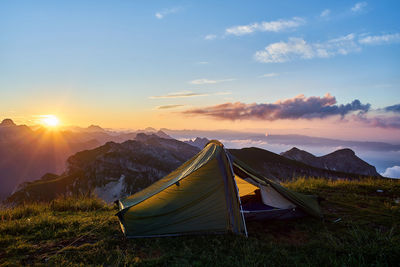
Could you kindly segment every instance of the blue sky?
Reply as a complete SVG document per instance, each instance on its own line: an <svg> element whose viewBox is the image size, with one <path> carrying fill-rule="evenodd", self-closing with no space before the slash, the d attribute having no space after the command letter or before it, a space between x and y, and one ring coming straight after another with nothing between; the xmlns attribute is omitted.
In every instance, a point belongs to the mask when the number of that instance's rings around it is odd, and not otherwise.
<svg viewBox="0 0 400 267"><path fill-rule="evenodd" d="M217 1L132 1L0 1L0 112L23 122L32 115L45 114L56 114L69 124L87 124L96 123L111 127L141 127L148 125L159 127L209 127L239 128L239 122L207 114L206 118L195 115L189 120L179 113L188 109L198 109L239 101L243 103L274 103L279 100L292 99L300 94L310 97L324 97L327 92L338 101L329 105L347 104L357 99L363 104L369 103L373 112L400 103L400 20L398 16L399 1ZM239 120L248 128L272 127L277 130L283 122L254 118ZM398 127L385 128L385 135L392 136L398 133ZM324 125L325 115L318 115L316 125ZM333 128L337 124L329 120ZM310 123L307 113L304 118Z"/></svg>

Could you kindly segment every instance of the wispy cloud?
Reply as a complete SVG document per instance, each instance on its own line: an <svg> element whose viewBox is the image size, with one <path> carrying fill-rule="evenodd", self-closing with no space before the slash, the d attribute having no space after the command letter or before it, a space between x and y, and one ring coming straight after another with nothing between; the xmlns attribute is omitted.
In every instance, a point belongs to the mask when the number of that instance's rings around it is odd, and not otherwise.
<svg viewBox="0 0 400 267"><path fill-rule="evenodd" d="M264 63L279 63L291 61L297 59L328 58L338 55L345 55L356 52L360 52L365 45L380 45L396 43L400 43L400 33L369 36L352 34L351 34L328 40L324 42L316 42L312 43L308 42L302 38L297 38L293 37L289 38L287 42L283 41L267 45L263 50L257 51L254 55L254 60Z"/></svg>
<svg viewBox="0 0 400 267"><path fill-rule="evenodd" d="M218 35L213 34L209 34L205 36L204 39L207 40L213 40L218 37L216 36Z"/></svg>
<svg viewBox="0 0 400 267"><path fill-rule="evenodd" d="M351 11L357 13L355 12L359 12L363 10L364 10L367 5L367 3L365 2L357 2L351 9Z"/></svg>
<svg viewBox="0 0 400 267"><path fill-rule="evenodd" d="M158 19L163 19L165 16L179 12L182 8L180 7L172 7L174 8L170 8L164 9L161 11L155 13L155 17Z"/></svg>
<svg viewBox="0 0 400 267"><path fill-rule="evenodd" d="M393 129L400 129L400 116L396 115L380 114L376 115L376 114L368 116L367 114L359 114L355 116L354 115L353 119L362 123L370 127L375 127Z"/></svg>
<svg viewBox="0 0 400 267"><path fill-rule="evenodd" d="M286 20L282 19L274 21L264 22L258 22L246 25L240 25L231 27L226 29L225 33L229 35L234 35L239 36L253 33L258 31L263 32L279 32L288 29L292 28L296 28L300 26L305 24L305 19L298 17L293 17L292 19Z"/></svg>
<svg viewBox="0 0 400 267"><path fill-rule="evenodd" d="M341 116L342 118L346 115L353 112L358 112L363 113L368 112L370 108L370 104L363 104L357 99L350 103L343 105L337 104L336 98L327 93L324 97L305 97L303 94L290 99L280 100L274 103L248 104L240 102L232 103L226 103L214 106L187 110L182 112L185 114L192 115L199 115L211 117L216 119L229 120L251 120L255 119L273 121L283 119L305 119L324 118L332 116Z"/></svg>
<svg viewBox="0 0 400 267"><path fill-rule="evenodd" d="M256 52L254 56L255 60L265 63L280 63L290 61L299 58L303 59L322 58L326 58L338 55L344 55L361 50L360 46L355 41L355 34L348 34L348 35L326 41L322 43L307 43L303 38L289 38L288 42L279 42L270 44L263 50Z"/></svg>
<svg viewBox="0 0 400 267"><path fill-rule="evenodd" d="M151 96L148 98L153 99L160 99L177 98L182 98L197 97L208 96L208 94L191 92L192 91L185 91L181 92L176 92L170 93L166 95L155 96Z"/></svg>
<svg viewBox="0 0 400 267"><path fill-rule="evenodd" d="M278 73L267 73L259 76L260 78L264 78L275 77L281 75Z"/></svg>
<svg viewBox="0 0 400 267"><path fill-rule="evenodd" d="M388 44L398 42L400 42L400 33L396 33L392 34L379 35L371 36L366 36L359 39L359 43L367 45L373 45Z"/></svg>
<svg viewBox="0 0 400 267"><path fill-rule="evenodd" d="M200 61L198 62L197 63L197 64L201 65L205 65L210 63L206 61Z"/></svg>
<svg viewBox="0 0 400 267"><path fill-rule="evenodd" d="M211 84L215 84L225 82L233 81L236 79L227 79L217 80L213 80L202 78L204 79L199 79L193 80L188 83L196 85Z"/></svg>
<svg viewBox="0 0 400 267"><path fill-rule="evenodd" d="M185 105L176 104L172 104L170 105L165 105L155 107L158 109L172 109L182 107Z"/></svg>
<svg viewBox="0 0 400 267"><path fill-rule="evenodd" d="M320 17L325 18L329 16L331 12L330 9L326 9L322 11L320 15Z"/></svg>
<svg viewBox="0 0 400 267"><path fill-rule="evenodd" d="M400 129L400 104L396 104L382 108L369 110L372 112L366 112L353 115L352 118L355 121L360 122L369 127L375 127L391 129Z"/></svg>
<svg viewBox="0 0 400 267"><path fill-rule="evenodd" d="M182 92L175 92L164 95L156 96L150 96L149 99L165 99L182 98L201 97L215 95L229 95L233 93L229 91L225 91L210 93L196 93L189 91L184 91Z"/></svg>

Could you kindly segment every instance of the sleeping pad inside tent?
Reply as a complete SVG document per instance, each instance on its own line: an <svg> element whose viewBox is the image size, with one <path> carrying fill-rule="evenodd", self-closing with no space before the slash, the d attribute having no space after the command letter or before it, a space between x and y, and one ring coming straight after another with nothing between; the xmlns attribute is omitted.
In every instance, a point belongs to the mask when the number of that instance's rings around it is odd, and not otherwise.
<svg viewBox="0 0 400 267"><path fill-rule="evenodd" d="M274 219L302 216L307 214L318 218L322 217L318 203L313 196L308 196L291 191L276 183L260 175L228 153L220 142L213 140L208 143L202 151L169 174L143 190L118 201L120 211L117 214L124 234L128 237L144 237L167 236L204 233L233 233L247 235L246 220L276 218Z"/></svg>

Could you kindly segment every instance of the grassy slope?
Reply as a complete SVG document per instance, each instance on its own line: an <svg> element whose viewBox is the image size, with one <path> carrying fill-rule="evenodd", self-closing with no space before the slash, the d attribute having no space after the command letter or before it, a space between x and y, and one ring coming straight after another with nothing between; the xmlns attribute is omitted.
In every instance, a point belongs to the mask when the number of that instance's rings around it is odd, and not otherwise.
<svg viewBox="0 0 400 267"><path fill-rule="evenodd" d="M309 218L285 221L248 222L249 238L231 235L186 236L182 237L126 240L121 233L117 219L114 215L117 210L95 199L59 199L48 204L33 204L0 211L0 264L53 264L59 265L72 264L122 265L128 263L137 263L141 265L227 265L231 266L250 265L270 265L355 266L359 265L395 266L400 260L400 204L395 202L400 200L400 181L378 179L357 181L339 181L333 182L323 179L301 179L286 184L289 188L302 192L316 194L326 199L322 204L325 222ZM384 193L377 193L376 189L383 189ZM342 220L334 223L337 218Z"/></svg>

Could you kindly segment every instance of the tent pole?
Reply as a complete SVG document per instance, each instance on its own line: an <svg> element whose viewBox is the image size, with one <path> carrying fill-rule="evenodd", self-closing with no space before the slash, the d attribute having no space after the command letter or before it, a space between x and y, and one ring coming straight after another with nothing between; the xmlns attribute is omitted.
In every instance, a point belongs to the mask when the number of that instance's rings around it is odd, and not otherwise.
<svg viewBox="0 0 400 267"><path fill-rule="evenodd" d="M229 153L224 146L225 153L227 157L229 164L230 168L233 178L236 190L237 195L239 202L240 208L240 212L244 226L246 239L248 236L247 228L244 216L244 212L242 206L239 192L237 184L235 177L235 176L232 165L230 158L231 158L228 153Z"/></svg>

